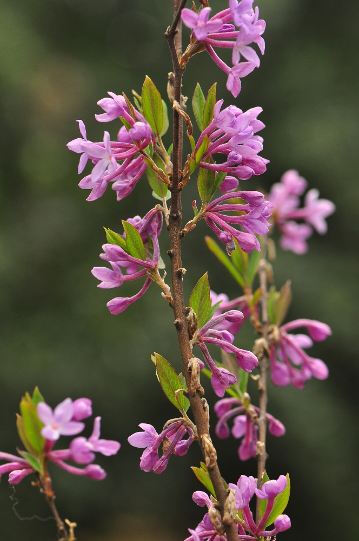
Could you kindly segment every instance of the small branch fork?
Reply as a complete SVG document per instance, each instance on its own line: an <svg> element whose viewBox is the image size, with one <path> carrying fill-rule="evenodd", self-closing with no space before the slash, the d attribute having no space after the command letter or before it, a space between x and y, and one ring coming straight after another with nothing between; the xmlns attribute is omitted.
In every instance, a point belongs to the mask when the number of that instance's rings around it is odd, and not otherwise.
<svg viewBox="0 0 359 541"><path fill-rule="evenodd" d="M182 202L181 197L181 173L183 150L183 132L182 119L176 106L173 110L173 171L170 188L172 194L168 228L170 241L170 247L169 254L171 258L173 309L175 318L177 334L183 363L183 370L189 391L189 397L200 444L217 497L224 527L228 541L238 541L238 532L237 527L232 518L226 513L228 492L220 472L217 462L217 455L209 434L209 425L208 406L206 400L202 398L200 389L196 389L193 384L191 359L193 358L186 316L186 309L184 301L181 245ZM172 83L173 87L173 97L180 105L183 70L180 64L180 58L182 47L180 16L187 0L173 0L174 14L173 22L166 32L166 36L172 57L173 69Z"/></svg>

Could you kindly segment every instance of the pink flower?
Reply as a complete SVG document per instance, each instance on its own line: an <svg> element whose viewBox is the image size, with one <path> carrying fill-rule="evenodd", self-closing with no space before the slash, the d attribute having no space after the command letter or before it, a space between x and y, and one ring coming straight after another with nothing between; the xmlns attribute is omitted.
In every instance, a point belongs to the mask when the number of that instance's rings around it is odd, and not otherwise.
<svg viewBox="0 0 359 541"><path fill-rule="evenodd" d="M43 402L39 403L37 407L37 412L40 419L45 425L41 432L44 438L50 441L57 441L62 434L68 436L77 434L83 430L84 424L73 420L74 410L72 399L67 398L52 410L50 406Z"/></svg>

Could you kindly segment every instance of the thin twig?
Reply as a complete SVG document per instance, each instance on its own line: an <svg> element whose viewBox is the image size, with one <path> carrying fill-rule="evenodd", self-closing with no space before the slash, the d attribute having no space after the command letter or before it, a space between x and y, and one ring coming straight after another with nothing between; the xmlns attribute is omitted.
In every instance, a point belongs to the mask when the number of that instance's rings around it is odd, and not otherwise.
<svg viewBox="0 0 359 541"><path fill-rule="evenodd" d="M182 206L180 186L183 149L182 120L177 110L173 108L173 172L170 189L172 194L169 222L170 249L169 253L171 257L173 307L175 318L177 334L183 363L183 370L189 390L191 389L191 374L189 368L189 364L192 357L192 350L189 337L183 291L182 255L181 238ZM226 488L217 463L216 452L209 436L209 427L208 406L198 390L193 390L189 392L189 397L200 444L216 494L222 517L223 518L228 492ZM174 22L166 33L172 58L174 76L173 81L173 94L176 101L181 104L181 91L183 71L179 62L179 57L181 50L180 14L186 2L182 0L174 0ZM235 523L229 521L224 526L228 541L238 541L238 531Z"/></svg>
<svg viewBox="0 0 359 541"><path fill-rule="evenodd" d="M46 470L44 474L40 478L41 490L43 493L47 502L56 524L58 539L60 541L69 541L69 537L67 529L64 522L61 517L58 510L55 502L56 496L52 487L52 483L51 478Z"/></svg>

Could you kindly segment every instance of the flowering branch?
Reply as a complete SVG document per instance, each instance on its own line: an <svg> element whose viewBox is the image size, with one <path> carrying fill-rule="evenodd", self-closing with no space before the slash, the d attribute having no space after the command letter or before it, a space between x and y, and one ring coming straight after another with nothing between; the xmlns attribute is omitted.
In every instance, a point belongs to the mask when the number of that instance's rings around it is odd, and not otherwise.
<svg viewBox="0 0 359 541"><path fill-rule="evenodd" d="M172 196L169 220L170 254L171 260L173 307L175 318L175 324L182 357L184 374L189 392L189 397L200 444L214 488L223 520L228 493L217 463L217 454L209 436L209 429L208 406L198 390L193 389L191 384L190 361L193 358L186 317L186 308L184 304L181 244L181 225L182 211L181 192L179 188L181 177L182 155L182 133L181 128L182 120L177 108L173 108L173 172L170 189ZM179 63L178 55L181 50L180 37L178 30L181 12L185 5L185 0L180 1L174 0L175 15L173 24L166 33L171 53L174 73L174 99L181 104L181 90L183 71ZM228 520L224 526L228 541L236 541L238 537L238 529L232 521Z"/></svg>

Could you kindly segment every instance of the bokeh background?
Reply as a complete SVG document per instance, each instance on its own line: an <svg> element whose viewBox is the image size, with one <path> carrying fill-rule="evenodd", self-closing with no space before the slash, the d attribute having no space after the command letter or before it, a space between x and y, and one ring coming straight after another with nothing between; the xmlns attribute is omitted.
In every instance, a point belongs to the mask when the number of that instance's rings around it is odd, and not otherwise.
<svg viewBox="0 0 359 541"><path fill-rule="evenodd" d="M38 384L51 405L68 396L93 396L96 413L103 416L104 436L118 438L124 444L117 459L102 461L110 476L101 483L54 473L61 513L79 522L78 535L82 541L176 541L184 538L187 528L195 525L202 513L191 501L191 492L200 488L188 467L199 462L199 453L194 447L184 459L173 459L164 475L144 474L138 468L139 453L125 442L141 420L160 427L172 413L158 386L149 353L158 350L180 366L171 316L154 287L136 307L119 317L110 317L104 304L112 295L98 289L89 271L97 262L105 225L114 228L125 218L150 209L151 197L146 181L141 182L129 199L117 205L111 191L95 203L85 203L85 193L77 188L77 158L66 150L65 142L77 136L76 118L85 120L90 138L99 138L102 126L95 125L96 102L110 89L118 93L140 88L145 74L150 74L164 94L170 63L163 32L171 17L171 0L0 0L0 109L1 121L0 190L1 224L0 232L1 316L0 424L1 450L13 450L18 443L14 422L20 395ZM356 322L357 318L358 175L357 171L359 86L357 52L358 2L350 0L341 5L323 0L260 0L261 15L268 20L267 49L261 68L244 80L243 91L236 103L245 108L261 104L265 123L265 154L272 162L261 182L267 189L287 168L297 168L324 197L336 201L337 212L329 221L329 233L323 238L313 237L307 257L279 252L275 271L278 285L292 277L295 301L289 317L312 317L331 324L334 336L314 351L329 363L331 378L326 382L309 382L304 391L271 388L270 408L287 426L287 436L269 443L271 476L290 471L293 488L289 512L294 528L284 535L288 541L354 539L359 532L357 505L357 388L358 374ZM15 490L8 487L5 477L0 484L0 509L1 539L54 540L54 526L51 521L39 522L34 515L46 518L49 513L35 489L25 482ZM202 226L185 243L186 288L190 286L208 268L213 289L237 296L236 284L228 277L204 246ZM184 93L191 96L198 78L206 89L215 79L228 103L224 77L204 54L195 57L186 75ZM236 457L236 441L217 442L225 476L231 479L254 471L254 462L240 464ZM218 9L227 3L217 0L212 5ZM195 195L188 189L188 204Z"/></svg>

